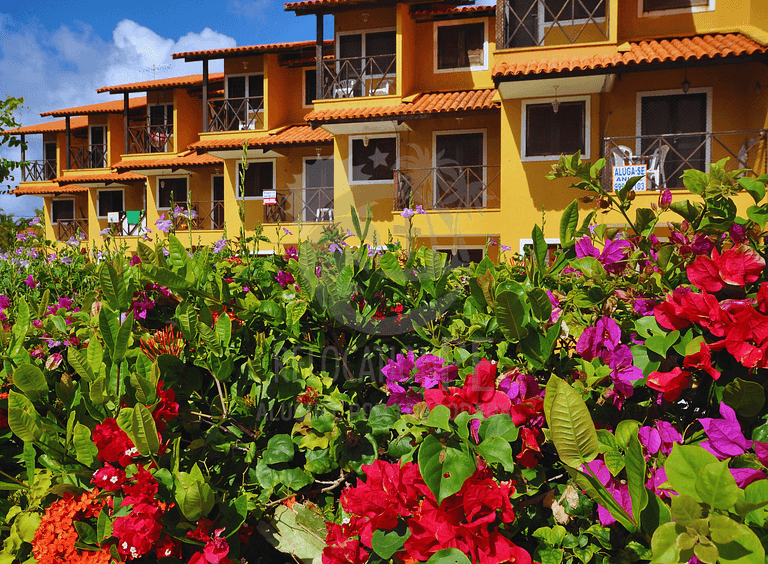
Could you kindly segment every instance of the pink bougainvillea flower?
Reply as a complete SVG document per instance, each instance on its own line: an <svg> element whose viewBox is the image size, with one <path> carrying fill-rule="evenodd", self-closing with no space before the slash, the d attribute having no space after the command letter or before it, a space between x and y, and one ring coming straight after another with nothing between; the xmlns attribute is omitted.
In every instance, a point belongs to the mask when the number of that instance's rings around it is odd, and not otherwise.
<svg viewBox="0 0 768 564"><path fill-rule="evenodd" d="M720 459L741 455L751 448L753 442L745 438L734 410L722 401L719 408L722 419L710 418L703 418L699 419L708 437L708 441L703 441L700 445Z"/></svg>
<svg viewBox="0 0 768 564"><path fill-rule="evenodd" d="M455 379L458 374L458 368L453 365L444 366L446 361L443 359L434 355L426 354L418 358L415 363L417 370L418 370L415 376L415 380L427 390L436 386L441 382L449 382Z"/></svg>
<svg viewBox="0 0 768 564"><path fill-rule="evenodd" d="M739 488L745 488L750 484L756 481L766 479L766 474L761 470L750 468L729 468L730 471L736 481Z"/></svg>
<svg viewBox="0 0 768 564"><path fill-rule="evenodd" d="M621 330L616 321L609 317L605 317L598 320L594 327L587 327L580 337L576 347L577 352L586 360L590 361L597 357L602 355L604 351L615 349L619 344L621 340Z"/></svg>
<svg viewBox="0 0 768 564"><path fill-rule="evenodd" d="M588 236L584 235L575 245L576 254L578 258L591 257L596 258L608 272L621 272L626 266L626 250L631 246L630 242L622 239L606 240L602 253L592 244Z"/></svg>
<svg viewBox="0 0 768 564"><path fill-rule="evenodd" d="M631 514L631 498L629 494L628 485L620 481L613 477L602 459L597 458L588 464L589 468L615 499L627 512ZM609 511L601 505L598 505L598 517L601 525L606 526L613 524L616 521ZM588 471L585 467L584 471Z"/></svg>
<svg viewBox="0 0 768 564"><path fill-rule="evenodd" d="M676 366L672 371L666 372L653 371L648 377L647 382L648 387L663 393L664 400L672 402L676 401L688 386L690 382L690 373L685 371Z"/></svg>

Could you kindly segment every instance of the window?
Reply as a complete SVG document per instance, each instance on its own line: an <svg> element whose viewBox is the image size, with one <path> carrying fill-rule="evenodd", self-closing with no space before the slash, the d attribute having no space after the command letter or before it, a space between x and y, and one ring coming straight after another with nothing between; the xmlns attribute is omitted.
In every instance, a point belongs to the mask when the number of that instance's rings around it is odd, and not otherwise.
<svg viewBox="0 0 768 564"><path fill-rule="evenodd" d="M306 69L304 72L304 106L312 106L317 96L316 87L317 87L316 76L316 69Z"/></svg>
<svg viewBox="0 0 768 564"><path fill-rule="evenodd" d="M52 200L52 207L51 211L52 219L52 223L56 224L61 220L74 220L74 199L67 199L65 200Z"/></svg>
<svg viewBox="0 0 768 564"><path fill-rule="evenodd" d="M124 211L123 194L123 190L99 190L97 204L99 217L107 217L108 213L113 212L120 212Z"/></svg>
<svg viewBox="0 0 768 564"><path fill-rule="evenodd" d="M554 31L553 40L564 33L569 43L576 43L584 31L589 30L590 37L596 31L608 40L607 29L604 25L608 0L506 0L508 37L504 46L510 48L543 45L548 35ZM576 26L576 29L570 30L564 29L570 26Z"/></svg>
<svg viewBox="0 0 768 564"><path fill-rule="evenodd" d="M642 3L642 11L647 13L657 11L680 10L688 12L695 11L714 10L714 0L640 0Z"/></svg>
<svg viewBox="0 0 768 564"><path fill-rule="evenodd" d="M435 248L434 250L447 254L447 262L450 264L451 268L456 268L460 266L467 266L471 263L478 263L482 261L484 254L484 248L480 247L475 248L457 248L453 249L447 248Z"/></svg>
<svg viewBox="0 0 768 564"><path fill-rule="evenodd" d="M434 145L436 176L434 200L434 209L464 209L484 207L485 197L485 164L484 131L475 132L447 133L436 133Z"/></svg>
<svg viewBox="0 0 768 564"><path fill-rule="evenodd" d="M352 155L350 160L352 169L351 176L352 182L374 182L390 180L394 178L393 170L396 166L397 160L397 137L382 137L370 138L366 136L362 138L351 138L351 151Z"/></svg>
<svg viewBox="0 0 768 564"><path fill-rule="evenodd" d="M55 142L46 142L44 145L45 158L44 173L44 178L47 180L51 180L57 176L57 146Z"/></svg>
<svg viewBox="0 0 768 564"><path fill-rule="evenodd" d="M187 197L187 177L181 178L163 178L159 180L158 195L158 209L168 209L177 204L182 207L186 207Z"/></svg>
<svg viewBox="0 0 768 564"><path fill-rule="evenodd" d="M556 258L562 251L562 246L559 239L546 238L545 241L547 245L547 249L545 259L545 265L548 267L554 264ZM533 243L532 239L520 239L520 254L524 256L533 256Z"/></svg>
<svg viewBox="0 0 768 564"><path fill-rule="evenodd" d="M320 158L304 157L304 198L303 221L333 221L334 197L333 158L325 157Z"/></svg>
<svg viewBox="0 0 768 564"><path fill-rule="evenodd" d="M257 129L263 127L263 121L262 117L264 89L263 74L251 74L249 75L241 75L229 76L226 83L227 113L227 130L234 130Z"/></svg>
<svg viewBox="0 0 768 564"><path fill-rule="evenodd" d="M346 98L350 97L394 94L396 89L394 79L396 72L396 34L394 30L377 30L364 32L340 33L337 38L337 59L335 69L336 76L331 78L331 83L324 90L334 98Z"/></svg>
<svg viewBox="0 0 768 564"><path fill-rule="evenodd" d="M589 157L589 148L587 142L589 138L589 98L578 100L554 100L543 103L523 102L523 158L531 160L543 160L557 158L562 154L572 154L579 150L585 157Z"/></svg>
<svg viewBox="0 0 768 564"><path fill-rule="evenodd" d="M479 70L487 68L486 57L487 44L485 26L485 22L475 22L460 24L436 24L436 70L470 69Z"/></svg>
<svg viewBox="0 0 768 564"><path fill-rule="evenodd" d="M148 106L149 146L149 152L163 152L172 151L173 148L169 141L173 131L173 104L156 104Z"/></svg>
<svg viewBox="0 0 768 564"><path fill-rule="evenodd" d="M107 151L106 130L106 126L94 126L90 128L90 157L89 168L105 168L107 165Z"/></svg>
<svg viewBox="0 0 768 564"><path fill-rule="evenodd" d="M274 161L261 161L259 162L253 162L249 163L245 174L244 189L241 185L242 190L238 189L238 197L253 198L262 198L264 190L275 190L274 175Z"/></svg>

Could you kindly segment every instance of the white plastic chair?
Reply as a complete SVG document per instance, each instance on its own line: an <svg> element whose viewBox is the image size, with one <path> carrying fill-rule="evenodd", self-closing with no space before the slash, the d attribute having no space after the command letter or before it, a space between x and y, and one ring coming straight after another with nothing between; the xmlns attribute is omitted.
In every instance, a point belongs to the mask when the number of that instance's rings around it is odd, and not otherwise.
<svg viewBox="0 0 768 564"><path fill-rule="evenodd" d="M626 166L634 164L635 157L633 156L632 151L629 147L623 145L619 145L614 147L610 150L609 155L611 158L611 166Z"/></svg>
<svg viewBox="0 0 768 564"><path fill-rule="evenodd" d="M647 172L648 178L653 182L655 189L660 189L665 186L666 182L665 173L664 169L666 156L670 148L669 145L664 144L654 150L651 156Z"/></svg>
<svg viewBox="0 0 768 564"><path fill-rule="evenodd" d="M357 85L357 79L338 80L333 86L333 98L344 98L353 97L355 89Z"/></svg>

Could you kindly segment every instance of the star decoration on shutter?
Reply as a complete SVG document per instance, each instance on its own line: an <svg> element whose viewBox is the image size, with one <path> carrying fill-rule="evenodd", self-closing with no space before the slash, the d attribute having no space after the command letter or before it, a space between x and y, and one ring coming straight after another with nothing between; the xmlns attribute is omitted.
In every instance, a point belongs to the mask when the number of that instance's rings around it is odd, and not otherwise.
<svg viewBox="0 0 768 564"><path fill-rule="evenodd" d="M368 157L373 163L374 170L380 166L387 166L387 161L388 153L381 152L378 147L375 147L374 154Z"/></svg>

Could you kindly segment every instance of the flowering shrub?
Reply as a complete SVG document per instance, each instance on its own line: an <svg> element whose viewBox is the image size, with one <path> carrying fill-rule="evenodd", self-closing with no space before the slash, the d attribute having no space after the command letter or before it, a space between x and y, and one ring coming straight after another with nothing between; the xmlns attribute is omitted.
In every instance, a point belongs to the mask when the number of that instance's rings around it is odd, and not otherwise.
<svg viewBox="0 0 768 564"><path fill-rule="evenodd" d="M542 228L533 226L531 253L497 264L486 258L471 267L451 269L442 253L368 241L369 222L352 211L354 233L334 227L322 243L303 241L269 257L258 257L262 231L231 244L225 239L191 253L173 232L182 211L156 225L161 235L129 257L109 233L103 249L89 250L81 239L53 247L27 234L0 264L3 363L0 369L0 527L3 542L0 561L178 561L205 564L299 560L306 562L420 562L584 564L617 562L763 564L768 530L768 427L765 397L768 344L768 281L762 236L768 216L764 179L726 171L723 163L712 163L709 174L685 172L690 201L664 191L651 209L632 209L631 188L609 193L599 184L602 163L585 163L577 156L560 159L550 177L573 179L586 196L563 211L560 252L549 256ZM596 220L605 209L624 216L627 229L610 228ZM755 200L742 218L731 198L740 192ZM404 210L410 233L423 209ZM290 232L278 227L277 243Z"/></svg>

